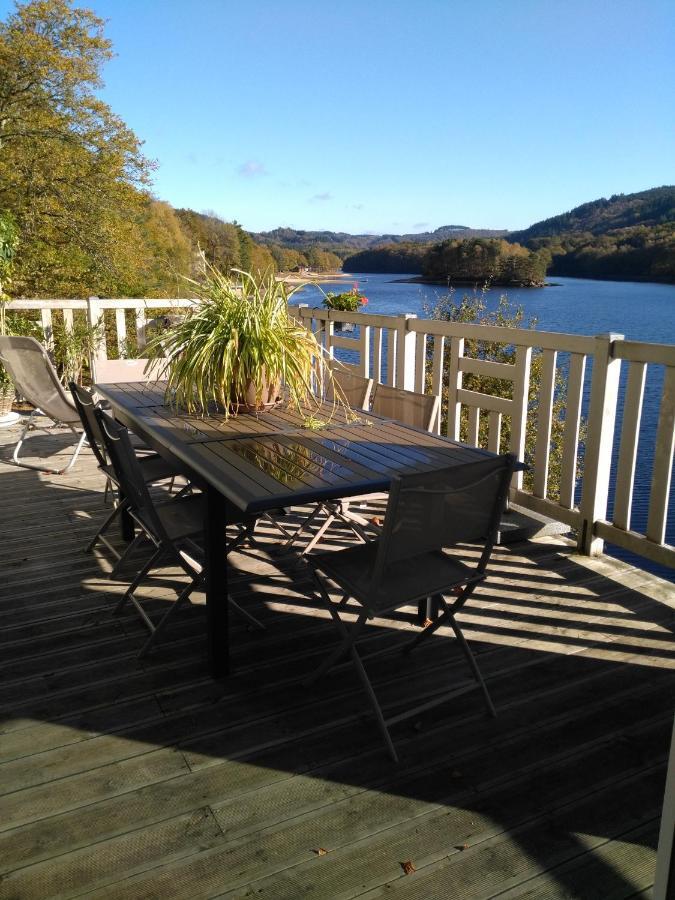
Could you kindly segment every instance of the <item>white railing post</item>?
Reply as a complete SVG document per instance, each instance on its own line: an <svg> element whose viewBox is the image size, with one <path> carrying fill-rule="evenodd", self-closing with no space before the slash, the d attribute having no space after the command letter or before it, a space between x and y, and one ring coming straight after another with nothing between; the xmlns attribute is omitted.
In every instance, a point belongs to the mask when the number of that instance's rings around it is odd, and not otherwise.
<svg viewBox="0 0 675 900"><path fill-rule="evenodd" d="M458 441L460 436L460 425L461 403L458 399L458 392L462 389L463 377L460 362L464 355L464 339L454 335L450 339L450 354L448 388L448 411L447 415L448 425L447 435L453 440Z"/></svg>
<svg viewBox="0 0 675 900"><path fill-rule="evenodd" d="M529 394L530 375L532 351L532 347L516 346L516 365L513 391L514 409L511 425L511 452L516 455L519 460L523 461L525 456L526 434ZM518 489L522 489L523 479L523 471L513 474L512 487Z"/></svg>
<svg viewBox="0 0 675 900"><path fill-rule="evenodd" d="M398 316L397 333L396 386L410 391L415 391L415 362L417 338L416 333L408 329L408 320L417 318L417 314L403 313Z"/></svg>
<svg viewBox="0 0 675 900"><path fill-rule="evenodd" d="M97 379L97 365L99 361L103 361L107 359L105 333L105 327L100 302L98 297L93 296L88 298L87 303L87 321L90 329L96 329L101 325L101 332L92 352L90 358L91 383L95 383Z"/></svg>
<svg viewBox="0 0 675 900"><path fill-rule="evenodd" d="M623 334L611 333L595 336L590 400L588 414L588 433L584 458L583 486L580 507L582 525L578 541L578 548L581 553L592 556L601 555L604 541L595 536L595 523L606 519L607 511L610 473L621 363L621 359L612 357L613 341L623 340Z"/></svg>

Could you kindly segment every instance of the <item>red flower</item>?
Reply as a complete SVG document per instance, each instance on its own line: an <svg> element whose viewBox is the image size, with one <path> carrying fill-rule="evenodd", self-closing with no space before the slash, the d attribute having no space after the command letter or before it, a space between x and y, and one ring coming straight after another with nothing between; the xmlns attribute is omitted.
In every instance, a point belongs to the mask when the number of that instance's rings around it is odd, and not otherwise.
<svg viewBox="0 0 675 900"><path fill-rule="evenodd" d="M361 296L360 301L362 305L366 305L368 302L368 298L364 297L362 297Z"/></svg>

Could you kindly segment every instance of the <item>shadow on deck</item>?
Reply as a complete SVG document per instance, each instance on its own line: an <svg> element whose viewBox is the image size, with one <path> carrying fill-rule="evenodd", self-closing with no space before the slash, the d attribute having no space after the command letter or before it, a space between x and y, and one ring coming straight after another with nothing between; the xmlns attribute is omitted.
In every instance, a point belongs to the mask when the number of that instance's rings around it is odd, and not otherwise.
<svg viewBox="0 0 675 900"><path fill-rule="evenodd" d="M441 632L408 661L396 654L379 657L369 665L376 691L390 715L452 686L458 690L448 702L394 729L401 764L390 763L351 668L336 669L310 690L300 683L335 643L335 632L301 572L278 569L263 551L237 554L234 565L243 577L234 596L268 627L262 634L233 619L233 675L222 683L211 681L205 670L204 617L200 595L176 620L153 656L141 662L135 656L146 634L134 612L115 619L110 612L125 584L108 580L106 558L81 552L102 513L102 481L87 452L68 476L56 477L17 469L0 459L0 717L0 897L108 896L115 897L399 898L627 897L646 892L652 883L671 723L675 660L672 585L609 558L582 559L561 539L497 549L490 579L461 617L498 709L498 719L488 719L453 638ZM369 640L373 648L385 647L413 628L412 615L373 622ZM157 610L173 599L179 579L173 570L162 570L144 591ZM44 451L64 449L65 437L30 438ZM261 541L275 541L275 531L261 528ZM0 437L5 446L17 432L8 428Z"/></svg>

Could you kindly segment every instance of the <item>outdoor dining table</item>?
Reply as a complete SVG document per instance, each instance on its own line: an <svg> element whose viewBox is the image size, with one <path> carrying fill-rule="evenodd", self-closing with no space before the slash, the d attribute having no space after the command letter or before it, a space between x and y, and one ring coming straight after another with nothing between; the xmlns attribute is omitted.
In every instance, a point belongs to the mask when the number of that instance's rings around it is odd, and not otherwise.
<svg viewBox="0 0 675 900"><path fill-rule="evenodd" d="M241 513L254 514L314 502L387 491L393 476L424 472L456 465L463 466L494 454L369 413L345 409L330 403L313 403L299 410L287 405L260 412L227 417L217 410L201 416L172 408L165 400L164 382L96 384L96 392L109 403L116 418L203 489L206 497L204 531L208 666L214 678L229 674L228 582L225 527L227 504L233 504Z"/></svg>

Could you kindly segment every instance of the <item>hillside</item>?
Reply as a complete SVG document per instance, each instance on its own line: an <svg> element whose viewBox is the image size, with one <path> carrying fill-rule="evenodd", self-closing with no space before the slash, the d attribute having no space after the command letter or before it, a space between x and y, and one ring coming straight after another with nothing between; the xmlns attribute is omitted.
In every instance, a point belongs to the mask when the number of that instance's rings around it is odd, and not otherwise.
<svg viewBox="0 0 675 900"><path fill-rule="evenodd" d="M550 253L551 259L547 274L604 279L675 282L675 186L664 186L637 193L603 198L582 205L568 212L537 223L520 232L510 232L506 239L524 244L531 250Z"/></svg>
<svg viewBox="0 0 675 900"><path fill-rule="evenodd" d="M536 223L524 230L508 232L507 240L522 243L538 238L559 236L565 234L587 232L593 235L600 235L616 229L625 228L637 225L656 226L668 222L675 222L675 186L663 186L641 192L627 195L622 194L614 195L608 199L603 198L583 204L567 212Z"/></svg>
<svg viewBox="0 0 675 900"><path fill-rule="evenodd" d="M372 249L386 244L411 243L427 244L449 239L484 237L501 237L507 234L506 230L476 229L460 225L447 225L438 228L432 232L424 232L405 234L353 234L341 232L299 230L286 227L267 232L250 233L256 242L267 246L276 245L292 249L302 250L314 245L320 245L322 249L334 252Z"/></svg>

